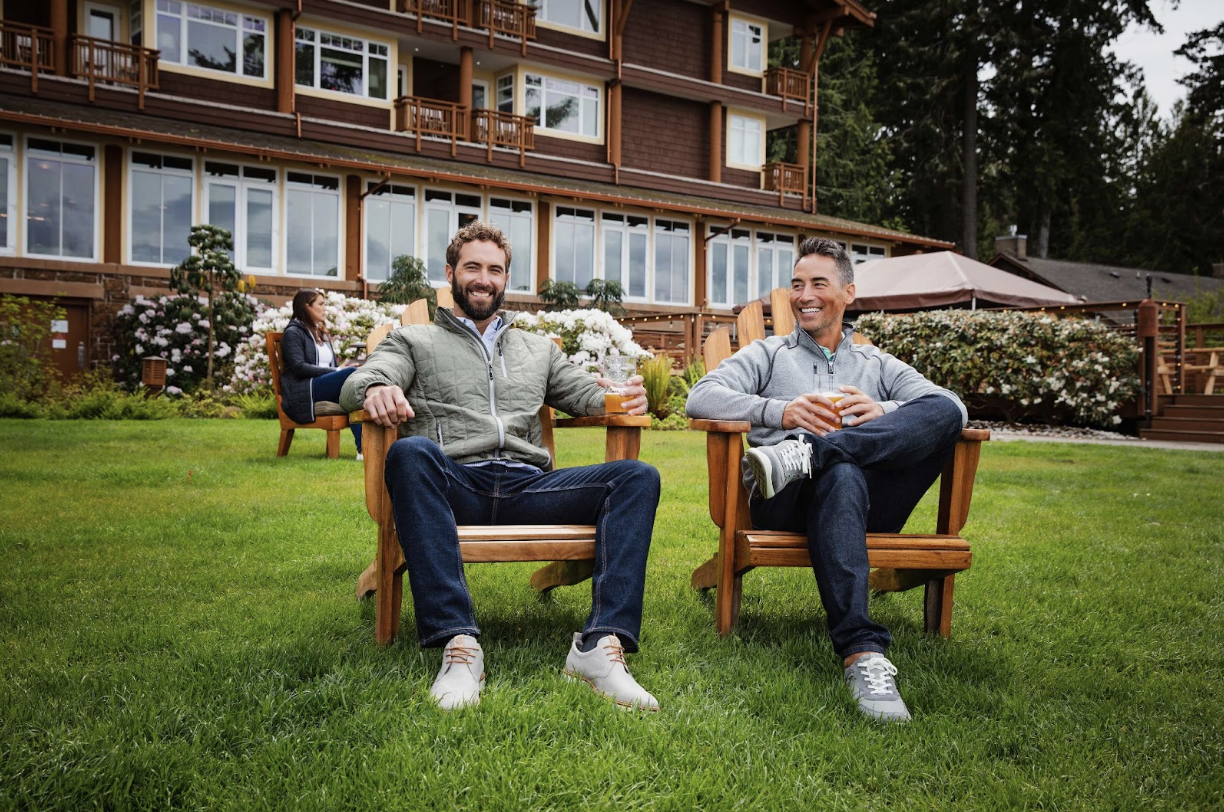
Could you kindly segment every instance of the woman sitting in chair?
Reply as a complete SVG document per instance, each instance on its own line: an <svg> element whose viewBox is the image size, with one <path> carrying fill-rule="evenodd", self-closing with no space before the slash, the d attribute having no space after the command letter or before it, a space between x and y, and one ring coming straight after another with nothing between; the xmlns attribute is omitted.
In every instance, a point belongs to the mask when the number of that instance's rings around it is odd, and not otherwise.
<svg viewBox="0 0 1224 812"><path fill-rule="evenodd" d="M340 390L344 382L355 370L357 366L347 364L337 369L337 358L327 330L324 315L325 300L321 290L302 289L295 294L292 304L293 318L284 331L282 342L283 371L282 376L282 407L290 419L302 423L315 422L315 405L324 402L338 403ZM361 460L361 425L355 424L351 426L357 449L357 459Z"/></svg>

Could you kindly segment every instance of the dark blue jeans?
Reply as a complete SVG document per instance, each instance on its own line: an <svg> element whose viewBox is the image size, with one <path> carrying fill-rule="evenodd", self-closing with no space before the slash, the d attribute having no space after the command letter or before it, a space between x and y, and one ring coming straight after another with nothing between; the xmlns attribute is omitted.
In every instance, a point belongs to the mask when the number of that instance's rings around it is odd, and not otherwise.
<svg viewBox="0 0 1224 812"><path fill-rule="evenodd" d="M356 371L357 367L344 367L314 378L312 382L312 390L314 402L328 401L338 403L340 398L340 392L343 384L352 373ZM357 451L361 453L362 446L361 437L361 424L351 424L350 428L353 434Z"/></svg>
<svg viewBox="0 0 1224 812"><path fill-rule="evenodd" d="M864 651L886 652L891 640L887 629L869 618L867 532L900 533L915 506L936 479L954 448L961 429L961 414L954 401L934 393L909 402L890 413L859 425L835 431L822 438L804 431L795 434L813 447L812 476L792 483L767 501L754 492L750 507L752 523L756 528L805 533L820 597L826 613L834 650L840 658Z"/></svg>
<svg viewBox="0 0 1224 812"><path fill-rule="evenodd" d="M659 472L646 463L628 460L548 472L495 462L485 465L459 465L446 456L437 444L423 436L397 440L386 459L385 477L406 562L421 646L440 646L457 634L480 635L463 570L456 525L545 524L588 524L596 526L596 557L592 583L592 608L582 632L617 633L628 652L638 650L646 564L660 488Z"/></svg>

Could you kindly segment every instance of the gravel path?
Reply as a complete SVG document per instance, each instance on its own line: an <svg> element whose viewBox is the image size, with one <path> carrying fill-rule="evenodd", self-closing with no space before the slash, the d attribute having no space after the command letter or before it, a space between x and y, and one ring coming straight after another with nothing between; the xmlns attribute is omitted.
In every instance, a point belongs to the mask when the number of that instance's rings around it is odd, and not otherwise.
<svg viewBox="0 0 1224 812"><path fill-rule="evenodd" d="M1224 444L1187 442L1153 441L1115 432L1075 427L1037 425L1033 424L1011 424L1000 422L970 420L968 428L990 428L992 440L1003 441L1067 442L1098 444L1123 445L1135 447L1212 451L1224 452Z"/></svg>

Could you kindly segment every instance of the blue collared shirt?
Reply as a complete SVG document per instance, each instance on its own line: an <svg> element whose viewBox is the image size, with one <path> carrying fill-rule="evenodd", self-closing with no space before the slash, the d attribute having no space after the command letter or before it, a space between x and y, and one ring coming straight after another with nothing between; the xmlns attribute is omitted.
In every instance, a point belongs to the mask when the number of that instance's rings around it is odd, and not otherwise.
<svg viewBox="0 0 1224 812"><path fill-rule="evenodd" d="M489 358L493 357L496 336L502 325L503 321L500 316L496 316L487 324L483 336L478 330L474 321L462 316L456 314L456 318L467 327L482 340L486 348Z"/></svg>

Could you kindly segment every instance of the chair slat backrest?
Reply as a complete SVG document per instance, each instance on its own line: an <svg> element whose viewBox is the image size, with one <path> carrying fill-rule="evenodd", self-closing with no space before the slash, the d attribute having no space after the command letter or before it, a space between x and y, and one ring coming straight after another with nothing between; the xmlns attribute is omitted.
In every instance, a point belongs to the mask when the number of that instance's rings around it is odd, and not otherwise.
<svg viewBox="0 0 1224 812"><path fill-rule="evenodd" d="M380 325L373 330L367 338L366 345L366 349L367 355L373 352L377 347L390 333L394 328L394 324L388 323Z"/></svg>
<svg viewBox="0 0 1224 812"><path fill-rule="evenodd" d="M401 315L401 325L420 324L429 324L428 303L427 299L419 299L409 304Z"/></svg>
<svg viewBox="0 0 1224 812"><path fill-rule="evenodd" d="M278 405L281 400L281 386L280 379L283 363L281 352L283 332L267 332L265 336L266 347L268 356L273 388Z"/></svg>
<svg viewBox="0 0 1224 812"><path fill-rule="evenodd" d="M790 291L786 288L777 288L772 290L770 295L773 330L773 335L787 335L794 331L795 325L794 315L790 303Z"/></svg>
<svg viewBox="0 0 1224 812"><path fill-rule="evenodd" d="M758 299L745 306L737 316L737 338L739 347L748 346L752 341L765 338L763 304Z"/></svg>
<svg viewBox="0 0 1224 812"><path fill-rule="evenodd" d="M711 332L706 339L703 346L703 356L707 372L712 372L723 361L732 355L731 349L730 332L729 327L719 327Z"/></svg>
<svg viewBox="0 0 1224 812"><path fill-rule="evenodd" d="M449 286L445 286L436 289L437 305L439 307L453 308L454 304L453 292Z"/></svg>

